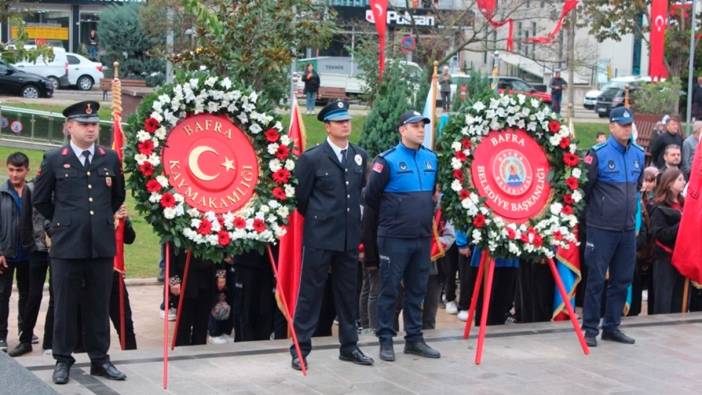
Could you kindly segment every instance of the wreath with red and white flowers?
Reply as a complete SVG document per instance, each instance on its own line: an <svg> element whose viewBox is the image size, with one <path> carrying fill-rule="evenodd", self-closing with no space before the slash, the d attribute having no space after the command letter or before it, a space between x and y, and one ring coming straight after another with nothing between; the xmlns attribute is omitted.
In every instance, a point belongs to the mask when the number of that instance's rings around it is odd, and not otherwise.
<svg viewBox="0 0 702 395"><path fill-rule="evenodd" d="M577 216L584 206L584 193L581 188L584 178L584 171L572 133L551 110L538 100L521 95L492 95L463 106L458 114L450 119L439 142L440 182L443 187L442 206L446 218L450 219L455 227L466 232L469 243L488 249L492 256L505 258L524 257L554 257L557 246L567 248L570 242L578 242L574 230L578 224ZM551 171L548 178L551 190L551 196L542 214L521 224L510 222L495 214L485 203L487 199L480 197L469 176L473 158L473 151L491 131L519 130L527 133L542 147L547 157Z"/></svg>
<svg viewBox="0 0 702 395"><path fill-rule="evenodd" d="M143 101L125 132L127 142L124 149L125 170L131 174L128 183L136 200L136 207L161 238L173 242L178 249L190 250L198 257L217 261L224 257L262 248L283 236L289 216L295 208L293 171L296 159L293 153L293 142L274 115L273 107L255 91L240 86L229 79L211 75L206 70L177 77L175 84L165 85ZM164 174L162 151L171 129L187 116L203 113L225 115L246 135L255 150L259 165L259 178L250 203L235 212L216 213L212 211L202 211L187 204L183 195L177 192Z"/></svg>

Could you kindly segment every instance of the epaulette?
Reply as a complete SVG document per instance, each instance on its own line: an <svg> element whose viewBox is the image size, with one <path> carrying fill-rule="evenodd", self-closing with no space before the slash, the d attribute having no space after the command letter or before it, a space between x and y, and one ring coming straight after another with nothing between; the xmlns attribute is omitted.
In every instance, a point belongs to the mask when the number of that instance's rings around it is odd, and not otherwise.
<svg viewBox="0 0 702 395"><path fill-rule="evenodd" d="M100 146L97 146L97 150L101 156L102 156L106 155L107 151L104 147Z"/></svg>
<svg viewBox="0 0 702 395"><path fill-rule="evenodd" d="M422 145L421 144L419 149L421 149L419 150L423 149L428 151L432 153L433 153L435 152L431 149L426 147L427 146Z"/></svg>
<svg viewBox="0 0 702 395"><path fill-rule="evenodd" d="M641 146L635 143L636 142L631 142L631 146L640 150L643 152L645 152L645 149Z"/></svg>
<svg viewBox="0 0 702 395"><path fill-rule="evenodd" d="M61 156L68 156L69 152L69 148L67 147L63 147L60 152Z"/></svg>
<svg viewBox="0 0 702 395"><path fill-rule="evenodd" d="M600 143L593 146L592 149L593 151L597 151L607 146L607 142L603 142L605 143Z"/></svg>
<svg viewBox="0 0 702 395"><path fill-rule="evenodd" d="M322 144L317 144L313 146L306 149L305 152L313 151L314 150L322 146Z"/></svg>
<svg viewBox="0 0 702 395"><path fill-rule="evenodd" d="M394 147L390 149L383 152L379 154L378 153L378 157L383 157L383 158L390 153L396 150L396 147Z"/></svg>

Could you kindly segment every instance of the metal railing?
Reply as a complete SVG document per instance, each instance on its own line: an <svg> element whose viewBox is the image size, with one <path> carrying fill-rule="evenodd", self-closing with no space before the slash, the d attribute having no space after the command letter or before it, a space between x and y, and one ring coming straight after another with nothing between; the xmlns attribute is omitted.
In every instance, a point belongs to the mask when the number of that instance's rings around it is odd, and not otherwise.
<svg viewBox="0 0 702 395"><path fill-rule="evenodd" d="M30 145L35 144L42 147L61 146L68 142L67 137L63 131L65 121L65 117L60 113L23 108L0 104L0 143L5 142ZM110 146L112 141L112 121L100 120L101 129L99 140L99 144Z"/></svg>

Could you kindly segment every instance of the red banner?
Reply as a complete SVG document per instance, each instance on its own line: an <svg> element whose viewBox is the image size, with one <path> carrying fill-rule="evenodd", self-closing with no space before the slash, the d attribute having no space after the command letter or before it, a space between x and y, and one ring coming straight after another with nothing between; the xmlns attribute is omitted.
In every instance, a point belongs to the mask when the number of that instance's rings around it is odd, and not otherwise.
<svg viewBox="0 0 702 395"><path fill-rule="evenodd" d="M381 81L384 68L384 52L386 40L387 24L387 10L388 0L370 0L370 7L371 7L378 36L378 77Z"/></svg>
<svg viewBox="0 0 702 395"><path fill-rule="evenodd" d="M653 0L651 7L650 34L650 48L649 71L649 76L654 80L664 79L668 77L668 72L664 62L665 44L665 32L668 21L668 0Z"/></svg>
<svg viewBox="0 0 702 395"><path fill-rule="evenodd" d="M699 236L702 232L702 150L697 149L695 153L684 207L680 223L672 259L673 266L685 277L700 284L702 284L702 250L702 243L699 242Z"/></svg>
<svg viewBox="0 0 702 395"><path fill-rule="evenodd" d="M508 25L507 47L507 51L511 52L513 48L513 19L509 18L500 21L496 21L493 19L494 17L496 6L496 0L476 0L478 7L480 11L487 20L490 25L494 28L500 27L506 24Z"/></svg>
<svg viewBox="0 0 702 395"><path fill-rule="evenodd" d="M525 40L527 43L550 44L556 37L559 33L562 27L565 20L571 11L577 7L578 0L566 0L563 6L560 16L551 32L550 32L545 36L540 36L529 38Z"/></svg>

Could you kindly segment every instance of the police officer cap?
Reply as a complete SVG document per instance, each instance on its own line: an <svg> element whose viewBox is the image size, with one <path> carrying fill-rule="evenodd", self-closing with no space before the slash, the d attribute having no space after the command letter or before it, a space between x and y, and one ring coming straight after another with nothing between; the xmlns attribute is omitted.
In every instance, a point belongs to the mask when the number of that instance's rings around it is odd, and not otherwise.
<svg viewBox="0 0 702 395"><path fill-rule="evenodd" d="M634 120L633 114L628 108L622 107L616 107L610 111L610 122L615 123L626 126L632 124Z"/></svg>
<svg viewBox="0 0 702 395"><path fill-rule="evenodd" d="M349 107L348 102L337 99L326 105L322 109L318 114L317 119L322 122L339 121L343 121L350 120L351 117L348 111Z"/></svg>
<svg viewBox="0 0 702 395"><path fill-rule="evenodd" d="M417 111L409 111L404 113L400 116L399 127L409 123L415 123L422 122L425 124L430 124L430 119L424 116Z"/></svg>
<svg viewBox="0 0 702 395"><path fill-rule="evenodd" d="M82 101L66 107L63 111L63 115L69 120L74 120L83 123L99 123L98 111L100 107L99 103L95 101Z"/></svg>

